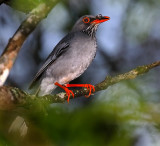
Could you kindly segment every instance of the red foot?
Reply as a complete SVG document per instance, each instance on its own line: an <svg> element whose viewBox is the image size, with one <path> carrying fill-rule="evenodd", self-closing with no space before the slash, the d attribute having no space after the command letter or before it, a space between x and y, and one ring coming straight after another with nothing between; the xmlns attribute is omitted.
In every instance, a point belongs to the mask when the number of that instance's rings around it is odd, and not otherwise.
<svg viewBox="0 0 160 146"><path fill-rule="evenodd" d="M62 85L57 82L55 83L54 84L65 90L65 91L68 96L67 101L69 104L70 95L71 93L74 99L74 93L66 87Z"/></svg>
<svg viewBox="0 0 160 146"><path fill-rule="evenodd" d="M69 87L83 87L87 88L88 91L89 89L89 95L86 95L84 96L88 98L91 94L92 91L95 92L95 89L93 85L89 84L67 84L64 86Z"/></svg>

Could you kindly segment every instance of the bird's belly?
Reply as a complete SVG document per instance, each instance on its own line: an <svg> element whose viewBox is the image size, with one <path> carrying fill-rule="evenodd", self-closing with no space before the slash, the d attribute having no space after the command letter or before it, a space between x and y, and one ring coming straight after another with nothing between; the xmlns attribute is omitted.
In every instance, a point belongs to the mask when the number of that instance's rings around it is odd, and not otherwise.
<svg viewBox="0 0 160 146"><path fill-rule="evenodd" d="M81 75L88 67L94 58L96 51L96 46L93 42L92 44L88 44L84 45L83 43L80 47L81 48L72 48L74 49L67 52L63 55L58 58L48 69L47 74L53 78L54 78L55 82L59 82L60 84L64 84L68 83L72 80L73 80ZM78 44L74 44L72 45L79 46ZM91 48L87 47L90 46Z"/></svg>
<svg viewBox="0 0 160 146"><path fill-rule="evenodd" d="M63 84L68 83L78 77L87 69L89 65L92 60L88 60L88 62L84 62L81 60L82 61L78 63L78 60L76 60L71 63L66 64L66 68L65 66L62 71L63 72L65 73L61 75L63 76L60 76L59 82Z"/></svg>

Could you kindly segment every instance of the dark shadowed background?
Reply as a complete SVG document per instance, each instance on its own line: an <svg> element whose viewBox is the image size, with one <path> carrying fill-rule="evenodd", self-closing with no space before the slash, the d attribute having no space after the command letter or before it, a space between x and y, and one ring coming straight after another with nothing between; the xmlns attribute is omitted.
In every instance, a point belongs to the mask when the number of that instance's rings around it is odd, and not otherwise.
<svg viewBox="0 0 160 146"><path fill-rule="evenodd" d="M160 0L100 0L69 0L58 3L49 14L38 26L35 30L28 38L24 44L12 69L6 84L11 86L15 86L29 92L27 88L34 76L56 44L69 32L77 19L81 16L87 14L95 15L100 14L111 17L110 21L101 24L97 32L97 37L98 51L95 60L84 74L73 82L76 83L87 83L96 84L102 81L108 75L112 76L126 72L138 66L142 65L149 64L160 59ZM159 117L160 101L160 68L156 68L143 76L138 77L137 79L123 82L117 84L104 91L102 91L89 99L81 98L71 100L70 104L54 105L48 112L57 117L54 108L63 108L67 109L68 113L62 112L69 121L73 122L78 119L82 120L82 123L86 121L90 126L89 130L82 130L80 125L73 125L65 129L62 128L59 134L66 133L69 128L73 131L63 141L49 130L58 131L53 125L51 121L60 120L59 114L57 118L51 116L39 123L38 127L44 127L40 130L46 131L41 135L46 143L47 139L51 139L55 145L73 145L77 144L84 145L95 145L99 144L102 145L107 144L117 146L120 142L121 145L150 146L160 145L159 136L160 138L159 128L160 115ZM15 10L3 4L0 7L0 53L2 53L9 40L15 32L21 23L27 16L25 13ZM74 136L76 129L79 134L79 139ZM101 138L95 135L100 132ZM94 142L94 137L97 137L98 140ZM43 125L50 125L51 129L45 126ZM90 118L86 115L92 113ZM68 119L67 115L73 118ZM92 126L88 123L92 121ZM34 121L34 115L31 119ZM67 125L63 124L62 127ZM86 138L88 136L88 142Z"/></svg>

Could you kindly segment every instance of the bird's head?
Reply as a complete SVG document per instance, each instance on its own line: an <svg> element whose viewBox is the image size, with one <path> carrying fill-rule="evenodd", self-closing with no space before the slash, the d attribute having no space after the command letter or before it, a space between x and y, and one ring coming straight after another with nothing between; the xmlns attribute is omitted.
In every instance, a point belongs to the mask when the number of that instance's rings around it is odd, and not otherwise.
<svg viewBox="0 0 160 146"><path fill-rule="evenodd" d="M97 29L98 25L102 23L103 22L107 21L111 18L107 16L103 16L100 14L96 16L88 15L82 16L75 24L72 29L72 31L76 32L77 31L82 31L92 36L93 35L94 35Z"/></svg>

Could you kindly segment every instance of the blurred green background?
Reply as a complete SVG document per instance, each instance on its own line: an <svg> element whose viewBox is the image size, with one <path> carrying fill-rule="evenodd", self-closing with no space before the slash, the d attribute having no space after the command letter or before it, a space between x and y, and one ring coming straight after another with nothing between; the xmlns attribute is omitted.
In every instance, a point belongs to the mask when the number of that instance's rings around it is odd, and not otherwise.
<svg viewBox="0 0 160 146"><path fill-rule="evenodd" d="M69 104L49 104L42 101L35 101L35 104L28 107L20 107L11 111L0 111L0 145L5 146L20 146L24 145L35 146L48 146L52 145L69 146L95 146L99 145L110 146L160 146L160 77L159 79L160 68L157 68L144 75L139 77L134 80L124 81L110 87L106 90L98 93L88 99L82 97L71 100ZM81 16L87 14L95 15L100 14L110 16L111 20L106 23L101 24L97 32L97 36L98 50L97 55L94 61L87 71L72 83L88 83L95 84L100 82L104 79L106 75L114 75L126 72L138 66L151 63L160 59L160 0L103 0L99 1L95 0L65 0L59 2L49 14L47 18L40 23L24 44L20 52L6 84L11 86L15 86L28 92L28 86L35 74L43 63L46 58L53 48L64 35L68 33L77 19ZM21 4L22 1L11 2L12 8L4 4L0 5L0 53L2 53L9 39L15 32L21 23L28 15L20 11L25 8L25 13L41 1L35 1L29 0L28 3ZM10 131L9 128L17 116L24 117L17 124L17 128ZM24 132L27 126L27 133L25 137L20 135ZM25 120L25 124L21 121Z"/></svg>

